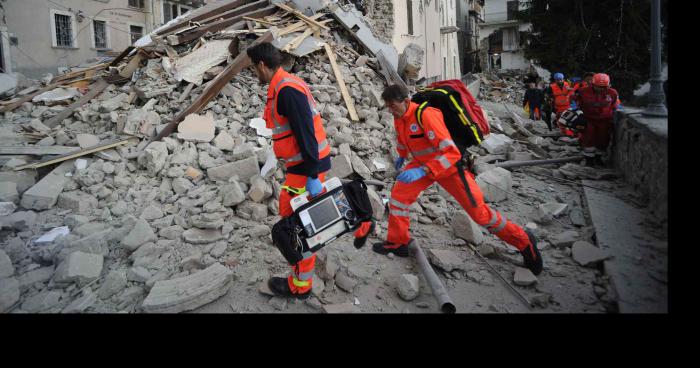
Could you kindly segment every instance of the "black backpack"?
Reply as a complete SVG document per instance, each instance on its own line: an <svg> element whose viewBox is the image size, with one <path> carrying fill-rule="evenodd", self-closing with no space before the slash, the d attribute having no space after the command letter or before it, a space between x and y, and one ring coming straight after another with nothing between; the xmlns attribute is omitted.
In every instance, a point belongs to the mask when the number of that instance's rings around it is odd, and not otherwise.
<svg viewBox="0 0 700 368"><path fill-rule="evenodd" d="M431 107L439 109L442 112L445 124L454 142L462 153L469 147L480 144L483 138L483 134L479 126L469 114L462 102L461 94L453 88L446 86L441 86L437 88L429 88L421 89L412 96L411 100L419 105L416 111L416 118L419 125L423 126L422 121L422 113L426 107Z"/></svg>

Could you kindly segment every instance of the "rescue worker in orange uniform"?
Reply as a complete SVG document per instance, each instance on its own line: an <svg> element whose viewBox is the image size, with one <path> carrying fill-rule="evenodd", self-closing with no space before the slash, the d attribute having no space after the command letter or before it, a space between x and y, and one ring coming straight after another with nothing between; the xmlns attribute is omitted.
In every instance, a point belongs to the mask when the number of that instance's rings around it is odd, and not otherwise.
<svg viewBox="0 0 700 368"><path fill-rule="evenodd" d="M280 66L281 56L278 50L269 43L262 43L246 49L260 82L264 84L269 83L264 117L267 127L273 131L272 139L273 149L276 157L285 163L286 171L286 178L279 197L279 214L284 217L294 214L289 200L300 194L313 196L321 194L326 173L331 168L330 147L316 103L306 83L301 79L285 71ZM305 299L311 295L313 273L316 255L309 253L300 261L292 266L292 273L287 278L273 277L268 280L268 285L275 294ZM374 221L368 221L363 223L355 233L355 246L359 248L364 245L374 226Z"/></svg>
<svg viewBox="0 0 700 368"><path fill-rule="evenodd" d="M574 137L574 132L558 122L558 120L562 112L570 108L571 97L573 92L568 83L569 82L564 81L564 75L561 73L555 73L553 76L555 82L551 83L545 91L545 95L547 95L552 105L552 109L556 115L554 120L559 128L563 136L561 140L570 142L572 137Z"/></svg>
<svg viewBox="0 0 700 368"><path fill-rule="evenodd" d="M583 112L583 116L586 121L586 129L581 133L580 140L583 154L586 158L587 165L592 166L603 165L602 157L605 153L610 142L610 136L612 132L614 112L620 104L617 91L610 87L610 79L608 75L603 73L593 75L592 85L579 89L574 97L578 105Z"/></svg>
<svg viewBox="0 0 700 368"><path fill-rule="evenodd" d="M417 104L411 101L405 88L392 84L381 93L386 107L394 116L394 125L397 135L397 150L400 156L394 165L398 171L410 153L414 157L399 174L392 190L389 205L389 223L386 241L373 244L373 251L382 254L392 253L403 258L408 256L408 245L411 240L409 229L410 224L409 209L423 190L437 182L458 201L473 220L512 246L518 249L524 258L525 265L536 275L542 271L543 263L533 234L510 221L501 213L491 208L485 204L482 193L470 171L465 169L465 177L476 204L472 205L455 164L462 158L459 150L452 140L440 110L432 107L425 108L422 115L422 125L418 123L416 115Z"/></svg>

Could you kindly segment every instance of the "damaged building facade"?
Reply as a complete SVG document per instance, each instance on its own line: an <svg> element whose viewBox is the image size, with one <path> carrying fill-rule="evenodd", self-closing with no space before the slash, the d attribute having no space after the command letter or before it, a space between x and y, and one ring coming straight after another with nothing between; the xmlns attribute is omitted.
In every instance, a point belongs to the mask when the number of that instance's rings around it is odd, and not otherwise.
<svg viewBox="0 0 700 368"><path fill-rule="evenodd" d="M205 2L201 0L65 0L58 1L39 0L6 1L0 11L0 31L2 38L0 45L1 65L4 73L18 72L28 77L37 78L46 73L58 74L58 69L80 64L93 57L110 56L111 52L118 53L139 38L180 15L185 14L192 9L203 6Z"/></svg>
<svg viewBox="0 0 700 368"><path fill-rule="evenodd" d="M491 0L485 2L484 13L484 22L479 24L478 42L479 46L479 58L482 71L505 70L526 70L531 63L524 57L522 39L521 34L530 30L530 24L518 20L516 16L517 11L521 9L519 1Z"/></svg>
<svg viewBox="0 0 700 368"><path fill-rule="evenodd" d="M459 61L462 74L470 73L476 73L481 71L479 52L479 36L480 24L484 22L484 0L457 0L457 10L456 8L458 33L457 32Z"/></svg>

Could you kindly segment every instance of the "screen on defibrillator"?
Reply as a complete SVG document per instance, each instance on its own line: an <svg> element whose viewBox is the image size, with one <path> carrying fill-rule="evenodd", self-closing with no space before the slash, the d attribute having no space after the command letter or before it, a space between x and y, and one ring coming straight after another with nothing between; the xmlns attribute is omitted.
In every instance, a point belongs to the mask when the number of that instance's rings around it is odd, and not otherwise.
<svg viewBox="0 0 700 368"><path fill-rule="evenodd" d="M318 204L308 209L308 214L310 215L315 232L316 232L323 228L340 217L340 214L338 210L335 205L333 197L329 197Z"/></svg>

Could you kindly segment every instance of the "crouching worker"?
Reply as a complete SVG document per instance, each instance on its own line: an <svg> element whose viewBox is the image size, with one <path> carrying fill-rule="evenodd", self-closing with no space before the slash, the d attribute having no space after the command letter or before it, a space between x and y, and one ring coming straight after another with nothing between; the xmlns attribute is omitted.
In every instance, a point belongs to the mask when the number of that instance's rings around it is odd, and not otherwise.
<svg viewBox="0 0 700 368"><path fill-rule="evenodd" d="M399 154L395 167L399 170L410 152L413 158L399 174L392 190L389 205L389 219L387 241L373 244L373 251L382 254L393 253L398 256L408 257L408 245L411 240L409 229L410 224L409 209L423 190L437 182L457 200L474 221L520 251L524 259L524 265L536 275L542 271L543 263L534 235L506 219L502 214L486 205L481 191L475 181L472 173L465 169L465 178L474 200L472 204L458 171L457 163L462 157L444 122L442 112L438 109L430 107L423 109L420 124L415 113L419 105L410 100L405 89L396 85L391 85L385 89L382 95L386 108L393 114L397 138L397 150Z"/></svg>
<svg viewBox="0 0 700 368"><path fill-rule="evenodd" d="M262 84L269 84L264 117L267 127L273 131L272 140L273 150L277 158L285 163L286 171L285 181L279 199L279 214L283 217L288 217L294 214L289 200L300 194L315 196L321 193L326 173L331 167L330 150L320 113L316 110L316 103L306 83L301 79L283 70L280 66L281 54L271 43L262 43L247 49L247 54L251 59L255 73ZM268 285L275 294L306 299L311 295L313 273L316 256L312 254L304 254L301 260L292 265L292 274L286 278L274 277L268 280ZM364 245L374 226L374 221L366 221L355 232L355 246L359 248Z"/></svg>

